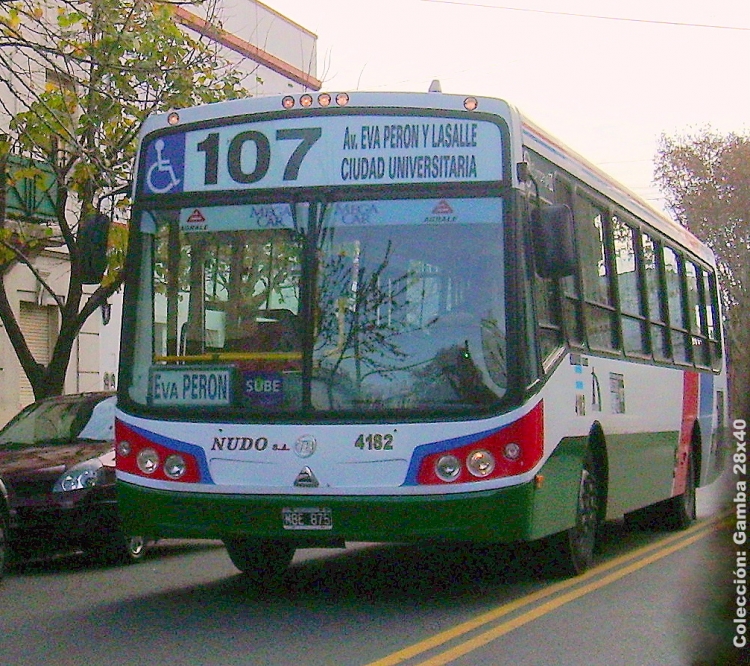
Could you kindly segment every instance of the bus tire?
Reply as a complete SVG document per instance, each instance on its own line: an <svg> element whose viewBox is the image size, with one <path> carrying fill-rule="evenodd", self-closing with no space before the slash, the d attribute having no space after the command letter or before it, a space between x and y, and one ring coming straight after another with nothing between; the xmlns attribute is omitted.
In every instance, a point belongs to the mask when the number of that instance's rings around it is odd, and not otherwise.
<svg viewBox="0 0 750 666"><path fill-rule="evenodd" d="M590 448L588 448L582 463L576 508L575 525L569 529L553 537L550 543L551 553L555 571L566 576L574 576L582 573L591 566L600 522L602 493L602 482L601 473Z"/></svg>
<svg viewBox="0 0 750 666"><path fill-rule="evenodd" d="M253 582L262 583L268 583L277 581L287 569L293 558L295 550L293 545L284 541L262 540L240 537L232 537L223 539L229 558L237 569Z"/></svg>
<svg viewBox="0 0 750 666"><path fill-rule="evenodd" d="M676 530L686 529L696 518L696 486L694 462L692 450L688 453L685 491L681 494L671 498L660 506L660 519L665 528Z"/></svg>

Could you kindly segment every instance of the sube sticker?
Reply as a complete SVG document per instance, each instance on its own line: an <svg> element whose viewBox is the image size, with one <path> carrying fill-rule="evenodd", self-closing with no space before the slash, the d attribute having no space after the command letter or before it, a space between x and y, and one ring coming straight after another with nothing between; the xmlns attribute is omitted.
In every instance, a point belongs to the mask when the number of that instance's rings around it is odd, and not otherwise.
<svg viewBox="0 0 750 666"><path fill-rule="evenodd" d="M252 404L265 407L277 406L281 404L283 400L284 390L284 384L283 377L280 373L258 372L252 372L243 374L243 394Z"/></svg>

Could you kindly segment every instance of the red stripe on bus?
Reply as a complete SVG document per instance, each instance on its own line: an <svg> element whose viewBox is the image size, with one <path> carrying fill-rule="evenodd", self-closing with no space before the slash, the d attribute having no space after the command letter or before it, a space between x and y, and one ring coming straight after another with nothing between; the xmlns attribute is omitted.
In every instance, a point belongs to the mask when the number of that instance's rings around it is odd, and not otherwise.
<svg viewBox="0 0 750 666"><path fill-rule="evenodd" d="M693 429L698 416L699 394L699 374L695 372L684 372L682 415L679 444L676 457L672 492L672 496L681 495L685 490L688 465L687 463L691 448Z"/></svg>

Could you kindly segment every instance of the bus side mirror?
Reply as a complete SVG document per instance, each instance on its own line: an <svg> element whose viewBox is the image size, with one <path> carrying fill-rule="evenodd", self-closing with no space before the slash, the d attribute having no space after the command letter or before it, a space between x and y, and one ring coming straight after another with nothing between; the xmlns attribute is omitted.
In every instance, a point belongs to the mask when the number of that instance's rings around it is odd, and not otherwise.
<svg viewBox="0 0 750 666"><path fill-rule="evenodd" d="M107 266L107 243L110 224L110 217L98 212L94 217L81 223L78 236L78 251L80 259L81 280L83 284L100 284Z"/></svg>
<svg viewBox="0 0 750 666"><path fill-rule="evenodd" d="M575 236L574 220L570 208L566 205L544 205L532 210L531 223L536 273L543 278L560 278L575 274L576 269Z"/></svg>

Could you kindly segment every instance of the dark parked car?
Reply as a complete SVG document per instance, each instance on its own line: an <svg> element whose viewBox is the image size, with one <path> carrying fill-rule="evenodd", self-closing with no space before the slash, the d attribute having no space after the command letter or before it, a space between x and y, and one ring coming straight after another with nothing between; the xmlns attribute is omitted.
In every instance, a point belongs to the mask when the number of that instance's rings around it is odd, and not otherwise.
<svg viewBox="0 0 750 666"><path fill-rule="evenodd" d="M127 562L143 558L147 541L143 537L124 535L116 503L115 484L114 424L115 397L112 393L101 392L61 396L36 402L22 410L0 432L0 477L7 492L8 519L7 550L16 558L82 550L102 562ZM0 562L4 550L0 538Z"/></svg>

